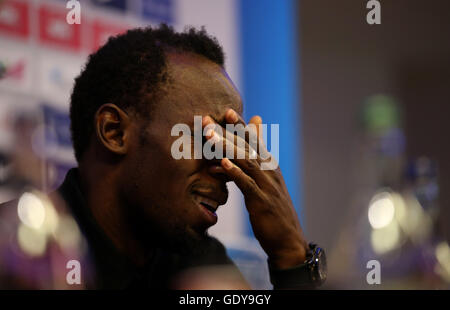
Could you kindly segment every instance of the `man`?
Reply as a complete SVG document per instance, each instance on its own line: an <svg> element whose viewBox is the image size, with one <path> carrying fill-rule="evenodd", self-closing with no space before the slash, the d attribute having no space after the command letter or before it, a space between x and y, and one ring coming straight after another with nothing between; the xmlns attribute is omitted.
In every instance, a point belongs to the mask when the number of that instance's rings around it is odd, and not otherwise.
<svg viewBox="0 0 450 310"><path fill-rule="evenodd" d="M158 28L135 29L111 39L90 57L83 71L76 79L71 99L70 113L73 144L78 167L69 171L59 192L72 210L90 246L98 274L94 287L107 288L142 287L174 287L173 281L182 271L195 267L215 265L233 265L219 241L207 235L207 229L217 222L216 209L227 201L227 182L234 181L243 193L254 233L268 257L272 283L275 288L294 288L309 287L320 282L312 274L313 265L304 263L308 257L322 255L319 248L310 249L304 237L280 170L262 170L260 166L263 161L260 157L240 159L174 159L171 153L171 146L178 137L171 136L171 129L176 124L186 124L193 128L195 115L202 115L202 127L214 124L225 128L226 124L245 124L241 117L243 110L241 97L225 71L223 51L218 42L203 30L190 29L178 34L170 27L162 25ZM206 139L217 138L214 143L232 144L238 149L237 138L230 140L210 133ZM256 126L263 121L255 116L250 122ZM243 150L248 156L248 142Z"/></svg>

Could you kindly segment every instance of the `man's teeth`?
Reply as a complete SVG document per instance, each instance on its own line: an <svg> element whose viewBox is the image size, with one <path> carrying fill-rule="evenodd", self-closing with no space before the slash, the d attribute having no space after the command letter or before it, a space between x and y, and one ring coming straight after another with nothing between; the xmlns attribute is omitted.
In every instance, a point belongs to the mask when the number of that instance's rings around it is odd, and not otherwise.
<svg viewBox="0 0 450 310"><path fill-rule="evenodd" d="M215 211L218 207L218 203L216 201L203 197L197 196L196 198L197 202L198 202L208 208L208 207L214 210L211 211Z"/></svg>

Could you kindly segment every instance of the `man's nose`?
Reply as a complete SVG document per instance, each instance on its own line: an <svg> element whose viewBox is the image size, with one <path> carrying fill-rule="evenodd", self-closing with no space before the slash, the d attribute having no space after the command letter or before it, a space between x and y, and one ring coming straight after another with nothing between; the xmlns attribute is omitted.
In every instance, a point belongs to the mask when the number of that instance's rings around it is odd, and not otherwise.
<svg viewBox="0 0 450 310"><path fill-rule="evenodd" d="M230 181L230 180L221 164L221 160L219 159L216 159L212 160L208 160L207 163L207 170L210 175L215 178L225 183Z"/></svg>

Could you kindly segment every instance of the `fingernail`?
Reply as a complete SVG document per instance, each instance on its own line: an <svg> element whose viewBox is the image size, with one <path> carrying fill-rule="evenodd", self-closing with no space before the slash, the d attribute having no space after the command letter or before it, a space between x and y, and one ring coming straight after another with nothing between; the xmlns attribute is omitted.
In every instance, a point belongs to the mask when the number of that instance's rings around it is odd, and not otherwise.
<svg viewBox="0 0 450 310"><path fill-rule="evenodd" d="M232 122L236 122L238 121L238 117L236 112L232 109L230 109L228 113L229 117Z"/></svg>
<svg viewBox="0 0 450 310"><path fill-rule="evenodd" d="M203 127L207 126L207 125L212 123L211 118L208 116L204 116L202 119L202 125Z"/></svg>
<svg viewBox="0 0 450 310"><path fill-rule="evenodd" d="M229 169L231 169L233 165L229 159L228 158L224 158L222 162L223 162L223 164L224 168Z"/></svg>

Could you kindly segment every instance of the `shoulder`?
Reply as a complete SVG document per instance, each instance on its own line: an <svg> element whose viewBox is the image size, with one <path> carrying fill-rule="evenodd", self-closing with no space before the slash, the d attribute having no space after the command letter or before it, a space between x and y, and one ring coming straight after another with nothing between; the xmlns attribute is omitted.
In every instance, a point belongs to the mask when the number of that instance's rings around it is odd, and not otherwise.
<svg viewBox="0 0 450 310"><path fill-rule="evenodd" d="M1 203L0 204L0 211L4 210L4 209L17 206L19 199L15 199L13 200L8 201Z"/></svg>
<svg viewBox="0 0 450 310"><path fill-rule="evenodd" d="M15 199L13 200L7 201L0 204L0 219L7 220L11 220L9 219L14 218L18 215L18 211L17 208L19 199Z"/></svg>

